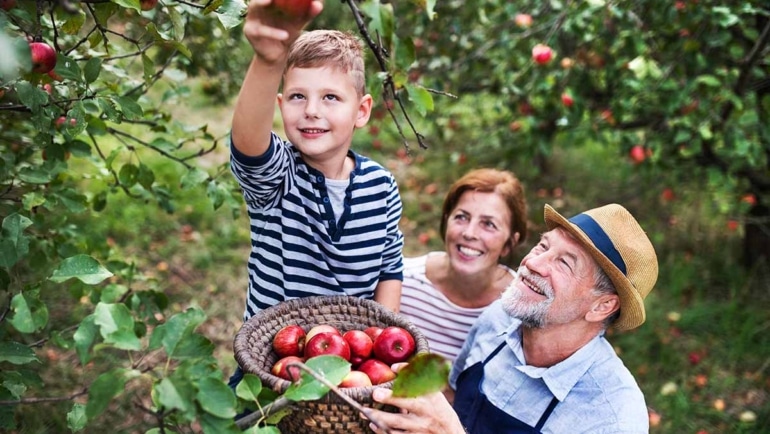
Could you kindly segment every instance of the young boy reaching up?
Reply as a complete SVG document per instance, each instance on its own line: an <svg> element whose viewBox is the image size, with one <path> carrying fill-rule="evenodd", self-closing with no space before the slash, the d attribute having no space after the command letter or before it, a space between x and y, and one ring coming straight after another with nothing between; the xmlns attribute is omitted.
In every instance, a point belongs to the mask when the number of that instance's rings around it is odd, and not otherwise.
<svg viewBox="0 0 770 434"><path fill-rule="evenodd" d="M249 285L244 319L283 300L316 295L348 295L373 299L394 311L398 309L401 289L403 236L398 226L402 211L398 187L392 174L377 163L350 150L354 131L367 125L374 100L365 90L364 63L361 44L355 36L334 30L301 31L322 10L322 1L313 1L306 17L288 17L276 11L269 0L250 0L244 31L255 52L236 101L231 134L231 168L242 189L250 218L252 247L248 263ZM276 97L288 141L283 140L272 131Z"/></svg>

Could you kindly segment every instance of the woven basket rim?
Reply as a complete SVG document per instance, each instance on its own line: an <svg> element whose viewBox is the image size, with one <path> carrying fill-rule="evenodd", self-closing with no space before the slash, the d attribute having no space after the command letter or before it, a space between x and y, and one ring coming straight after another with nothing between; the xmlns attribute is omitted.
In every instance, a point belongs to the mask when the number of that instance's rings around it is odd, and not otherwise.
<svg viewBox="0 0 770 434"><path fill-rule="evenodd" d="M429 352L428 341L422 332L406 318L391 311L373 300L344 295L314 296L288 300L256 313L243 324L236 334L233 342L235 358L244 372L257 375L263 384L282 394L292 383L274 375L270 371L273 362L268 366L268 360L275 356L268 344L279 329L290 324L297 324L307 329L318 323L311 321L319 316L324 316L335 321L335 315L339 316L338 323L365 322L384 327L393 325L401 327L410 332L415 340L415 355ZM372 403L371 394L375 388L392 388L393 380L386 383L365 387L341 388L341 392L361 403ZM335 393L331 392L321 399L331 402L344 402ZM256 335L263 345L255 352L253 342ZM345 316L351 312L366 313L362 316L351 315L350 320Z"/></svg>

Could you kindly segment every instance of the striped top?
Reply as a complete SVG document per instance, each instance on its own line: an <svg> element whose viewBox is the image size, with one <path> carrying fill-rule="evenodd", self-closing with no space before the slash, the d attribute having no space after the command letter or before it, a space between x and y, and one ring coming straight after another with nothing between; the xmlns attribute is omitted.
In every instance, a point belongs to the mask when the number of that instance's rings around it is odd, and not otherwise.
<svg viewBox="0 0 770 434"><path fill-rule="evenodd" d="M428 341L431 352L440 355L453 363L459 352L469 331L476 319L487 307L467 308L456 305L435 287L426 275L426 262L430 254L412 258L404 258L404 267L400 313L412 322L425 336ZM505 267L511 274L515 273L511 268Z"/></svg>
<svg viewBox="0 0 770 434"><path fill-rule="evenodd" d="M304 163L299 152L292 144L273 133L268 150L261 156L253 157L244 155L231 145L231 169L242 190L250 220L251 250L248 262L249 285L244 321L257 312L285 300L318 295L348 295L372 299L377 283L382 280L402 280L402 259L403 235L398 226L403 211L397 184L392 174L372 160L349 151L349 156L355 160L355 167L350 176L350 183L346 191L342 215L335 219L324 175L320 172Z"/></svg>

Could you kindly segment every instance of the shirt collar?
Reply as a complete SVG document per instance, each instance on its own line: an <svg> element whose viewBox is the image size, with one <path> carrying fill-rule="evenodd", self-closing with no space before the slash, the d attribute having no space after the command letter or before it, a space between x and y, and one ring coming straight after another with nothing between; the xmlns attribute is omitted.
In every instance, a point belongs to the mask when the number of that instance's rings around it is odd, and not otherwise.
<svg viewBox="0 0 770 434"><path fill-rule="evenodd" d="M584 376L591 366L597 360L596 354L605 351L603 343L603 334L598 335L569 357L561 362L550 367L537 367L525 364L521 338L520 321L515 321L507 330L507 343L518 359L521 365L517 367L519 371L532 378L541 378L549 390L559 401L563 401L580 379Z"/></svg>

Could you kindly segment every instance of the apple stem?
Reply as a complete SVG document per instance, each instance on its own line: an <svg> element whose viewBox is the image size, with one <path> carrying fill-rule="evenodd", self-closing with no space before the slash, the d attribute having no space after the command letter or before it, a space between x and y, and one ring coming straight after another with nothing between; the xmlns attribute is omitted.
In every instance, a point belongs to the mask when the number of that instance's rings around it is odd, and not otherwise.
<svg viewBox="0 0 770 434"><path fill-rule="evenodd" d="M370 408L363 406L356 401L345 394L335 385L330 382L324 377L313 370L303 363L292 362L287 365L287 369L293 366L298 367L308 373L317 380L329 388L341 398L361 413L386 434L390 434L391 432L388 426L382 421L373 416Z"/></svg>

